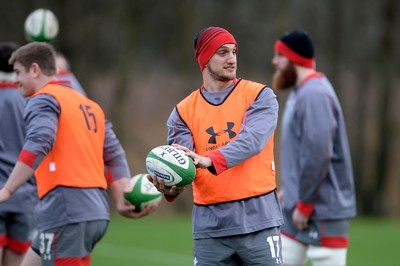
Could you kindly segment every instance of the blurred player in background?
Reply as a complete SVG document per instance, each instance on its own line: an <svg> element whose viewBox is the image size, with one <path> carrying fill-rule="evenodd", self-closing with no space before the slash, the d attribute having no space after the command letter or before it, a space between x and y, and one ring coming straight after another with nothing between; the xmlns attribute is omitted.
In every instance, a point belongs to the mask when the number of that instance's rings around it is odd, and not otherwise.
<svg viewBox="0 0 400 266"><path fill-rule="evenodd" d="M201 31L195 38L195 54L202 72L203 85L178 104L168 119L168 144L180 144L176 146L184 150L188 156L192 157L197 168L197 172L193 185L194 206L192 216L192 224L194 243L194 265L281 265L281 241L279 227L284 223L276 192L273 139L278 117L278 105L275 94L265 85L236 77L238 46L233 36L223 28L210 27ZM170 202L183 190L175 187L168 189L154 177L153 182Z"/></svg>
<svg viewBox="0 0 400 266"><path fill-rule="evenodd" d="M23 118L23 114L26 101L21 95L18 89L19 87L16 83L15 74L13 70L13 66L8 62L13 52L18 48L17 44L10 42L2 42L0 45L0 186L3 187L7 180L17 160L19 154L22 149L26 132ZM34 224L34 218L33 211L38 199L34 177L31 177L15 194L12 199L5 203L0 205L0 266L19 266L24 256L31 244L33 236Z"/></svg>
<svg viewBox="0 0 400 266"><path fill-rule="evenodd" d="M107 229L110 217L110 210L107 193L108 184L104 175L106 171L117 211L122 215L132 218L139 218L154 211L157 206L152 204L140 212L134 212L134 206L127 203L124 198L123 191L131 176L124 151L110 126L105 120L103 111L97 104L71 88L58 82L56 74L55 52L52 46L44 43L30 43L13 52L10 61L13 65L24 97L31 97L25 108L25 118L27 129L27 137L17 162L8 180L0 191L0 202L6 201L35 173L40 201L36 210L37 225L39 232L23 262L22 266L77 265L90 265L90 255L95 245L103 236Z"/></svg>
<svg viewBox="0 0 400 266"><path fill-rule="evenodd" d="M88 96L87 95L85 91L71 70L70 64L69 63L65 56L61 53L60 52L56 52L56 57L57 75L59 80L65 80L71 82L71 87L73 88L82 94L86 96Z"/></svg>
<svg viewBox="0 0 400 266"><path fill-rule="evenodd" d="M333 265L338 266L346 265L346 256L348 244L350 218L356 216L355 194L351 159L344 119L340 103L332 86L324 74L315 70L314 47L311 39L305 31L295 30L284 35L275 43L275 53L272 62L276 69L273 79L273 87L280 90L292 89L287 100L282 120L281 155L282 183L284 188L278 192L283 199L283 208L285 223L282 228L283 258L285 266L293 266L304 265L307 259L311 260L315 266Z"/></svg>

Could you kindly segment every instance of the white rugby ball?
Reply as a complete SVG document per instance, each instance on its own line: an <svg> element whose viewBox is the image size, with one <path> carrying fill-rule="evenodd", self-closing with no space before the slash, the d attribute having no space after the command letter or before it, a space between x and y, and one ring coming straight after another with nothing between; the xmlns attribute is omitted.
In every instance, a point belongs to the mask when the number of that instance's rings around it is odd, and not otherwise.
<svg viewBox="0 0 400 266"><path fill-rule="evenodd" d="M142 173L136 175L131 178L129 183L127 187L126 187L124 191L124 195L125 199L135 206L135 211L140 211L144 209L147 205L152 204L156 204L160 202L162 198L162 193L159 192L153 184L148 180L146 176L147 174Z"/></svg>
<svg viewBox="0 0 400 266"><path fill-rule="evenodd" d="M155 148L151 150L148 154L146 158L146 167L148 172L152 177L156 177L164 180L165 185L168 187L176 186L178 187L182 187L192 183L195 177L196 173L196 168L193 162L192 158L185 155L184 151L178 149L173 146L169 145L163 145Z"/></svg>
<svg viewBox="0 0 400 266"><path fill-rule="evenodd" d="M57 19L53 12L48 9L43 8L32 11L26 19L24 25L25 35L26 39L30 42L34 41L41 42L50 42L54 40L58 34L59 28L59 24Z"/></svg>

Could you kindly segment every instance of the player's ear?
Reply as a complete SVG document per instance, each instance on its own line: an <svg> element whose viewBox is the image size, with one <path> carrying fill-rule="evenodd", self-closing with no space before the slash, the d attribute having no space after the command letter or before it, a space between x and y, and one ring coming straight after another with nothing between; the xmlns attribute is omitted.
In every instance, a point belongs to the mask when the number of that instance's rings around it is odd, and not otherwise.
<svg viewBox="0 0 400 266"><path fill-rule="evenodd" d="M33 77L37 78L41 73L42 72L40 66L36 63L32 63L31 67L30 67L29 71L33 76Z"/></svg>

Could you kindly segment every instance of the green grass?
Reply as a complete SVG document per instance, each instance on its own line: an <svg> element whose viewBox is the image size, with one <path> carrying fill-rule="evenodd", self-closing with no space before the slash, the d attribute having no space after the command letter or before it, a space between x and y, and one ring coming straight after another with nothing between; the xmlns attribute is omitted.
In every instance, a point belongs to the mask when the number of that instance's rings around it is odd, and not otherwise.
<svg viewBox="0 0 400 266"><path fill-rule="evenodd" d="M192 254L193 244L191 233L191 219L190 215L162 216L155 214L139 219L129 219L114 215L112 219L107 233L100 243L96 246L92 256L92 266L154 266L182 266L193 265L193 258Z"/></svg>
<svg viewBox="0 0 400 266"><path fill-rule="evenodd" d="M108 232L101 242L97 245L92 255L92 266L185 266L193 265L192 249L193 245L191 234L191 219L189 215L163 216L159 214L155 214L136 220L128 219L115 215L112 218ZM400 265L400 221L372 218L358 218L352 221L350 236L350 247L348 253L348 266L395 266Z"/></svg>
<svg viewBox="0 0 400 266"><path fill-rule="evenodd" d="M352 222L350 232L350 246L348 252L348 266L356 265L355 266L361 265L364 266L395 266L400 265L400 221L386 219L370 218L357 218Z"/></svg>

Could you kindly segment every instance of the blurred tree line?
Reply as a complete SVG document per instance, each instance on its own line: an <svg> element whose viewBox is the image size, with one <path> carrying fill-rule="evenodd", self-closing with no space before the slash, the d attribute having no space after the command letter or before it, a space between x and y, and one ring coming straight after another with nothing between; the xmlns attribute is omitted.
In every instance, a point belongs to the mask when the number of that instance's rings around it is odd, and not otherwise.
<svg viewBox="0 0 400 266"><path fill-rule="evenodd" d="M150 149L166 142L166 119L176 103L191 91L201 86L202 78L194 55L193 40L197 32L208 26L219 26L227 28L235 37L239 44L238 63L238 76L269 84L274 70L271 64L274 43L284 32L297 28L306 29L314 40L316 48L317 69L326 74L333 84L343 105L352 154L357 194L359 215L383 215L400 217L400 108L397 102L400 98L399 78L400 58L400 2L395 0L339 0L335 1L291 0L252 0L248 1L232 0L77 0L40 1L0 0L1 25L0 32L1 41L14 41L21 45L26 43L23 31L24 19L36 8L49 8L57 15L60 25L60 33L52 45L68 57L74 72L88 93L89 97L101 104L126 150L132 173L145 172L144 159ZM165 210L189 210L192 204L190 188L175 203L163 205ZM276 92L282 111L284 106L286 95L282 92ZM279 123L276 138L276 147L279 147ZM276 160L279 167L279 149L276 149Z"/></svg>

